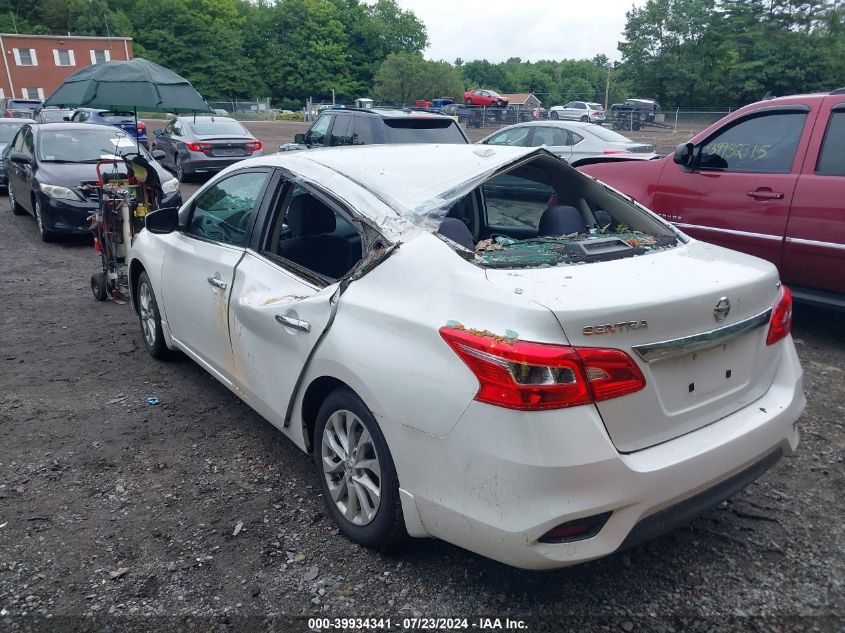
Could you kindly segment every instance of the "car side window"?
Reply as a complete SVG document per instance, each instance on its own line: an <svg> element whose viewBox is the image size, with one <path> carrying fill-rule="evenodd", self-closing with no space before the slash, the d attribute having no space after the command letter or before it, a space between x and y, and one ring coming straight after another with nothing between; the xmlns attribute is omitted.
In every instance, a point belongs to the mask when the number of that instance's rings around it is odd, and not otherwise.
<svg viewBox="0 0 845 633"><path fill-rule="evenodd" d="M584 140L584 137L574 132L570 131L569 132L570 140L569 144L573 145L577 145L579 143Z"/></svg>
<svg viewBox="0 0 845 633"><path fill-rule="evenodd" d="M378 122L376 118L372 116L357 116L353 117L352 143L355 145L367 145L379 143L379 131Z"/></svg>
<svg viewBox="0 0 845 633"><path fill-rule="evenodd" d="M309 145L322 145L325 143L326 137L333 115L329 114L324 114L317 119L311 127L306 136L305 143Z"/></svg>
<svg viewBox="0 0 845 633"><path fill-rule="evenodd" d="M184 129L184 125L179 121L177 120L173 122L172 133L177 136L183 135Z"/></svg>
<svg viewBox="0 0 845 633"><path fill-rule="evenodd" d="M353 116L347 115L336 115L333 127L332 125L329 141L329 146L343 146L352 144L352 122Z"/></svg>
<svg viewBox="0 0 845 633"><path fill-rule="evenodd" d="M845 176L845 111L836 111L831 113L818 161L815 174L827 176Z"/></svg>
<svg viewBox="0 0 845 633"><path fill-rule="evenodd" d="M513 128L499 133L488 139L487 144L495 145L524 146L530 131L530 127L522 127L520 128Z"/></svg>
<svg viewBox="0 0 845 633"><path fill-rule="evenodd" d="M281 258L323 281L331 281L341 278L359 262L362 256L362 238L356 227L332 205L303 187L297 185L292 187L286 196L282 199L267 241L262 252L271 258Z"/></svg>
<svg viewBox="0 0 845 633"><path fill-rule="evenodd" d="M34 148L34 141L33 134L31 128L27 127L23 129L21 134L22 138L22 146L21 151L28 156L33 157L35 153Z"/></svg>
<svg viewBox="0 0 845 633"><path fill-rule="evenodd" d="M540 126L535 128L530 146L537 147L544 145L551 146L565 146L569 145L567 131L560 128Z"/></svg>
<svg viewBox="0 0 845 633"><path fill-rule="evenodd" d="M249 227L269 175L268 171L250 171L232 175L218 182L200 195L193 205L187 233L198 237L236 246L245 246Z"/></svg>
<svg viewBox="0 0 845 633"><path fill-rule="evenodd" d="M566 109L574 109L576 106L575 102L569 102L563 107Z"/></svg>
<svg viewBox="0 0 845 633"><path fill-rule="evenodd" d="M788 173L791 169L796 153L806 117L806 112L782 112L762 115L744 119L713 138L701 148L698 167L704 170L718 170L730 172L769 173Z"/></svg>

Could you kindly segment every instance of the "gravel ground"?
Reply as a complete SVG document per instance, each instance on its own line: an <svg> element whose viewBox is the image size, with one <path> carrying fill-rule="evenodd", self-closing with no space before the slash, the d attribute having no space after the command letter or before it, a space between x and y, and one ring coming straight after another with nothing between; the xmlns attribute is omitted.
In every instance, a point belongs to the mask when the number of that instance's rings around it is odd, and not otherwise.
<svg viewBox="0 0 845 633"><path fill-rule="evenodd" d="M466 617L468 630L498 630L480 617L520 620L529 631L845 631L845 513L843 463L845 459L845 337L842 314L801 306L796 309L794 335L804 368L808 407L800 422L804 438L800 450L743 492L686 527L634 550L573 568L541 573L514 570L434 540L414 540L389 555L369 551L347 542L325 515L310 459L190 360L157 363L143 351L138 324L129 306L93 301L87 279L100 265L88 242L40 243L33 218L12 216L5 197L0 207L0 630L307 630L307 616L389 618L395 631L406 617ZM302 124L260 123L259 137L268 144L288 140Z"/></svg>

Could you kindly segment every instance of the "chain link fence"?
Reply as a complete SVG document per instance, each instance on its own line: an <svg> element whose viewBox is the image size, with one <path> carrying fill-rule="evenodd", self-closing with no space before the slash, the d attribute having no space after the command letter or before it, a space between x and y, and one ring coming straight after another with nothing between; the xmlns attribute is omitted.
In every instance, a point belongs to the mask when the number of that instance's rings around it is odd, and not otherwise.
<svg viewBox="0 0 845 633"><path fill-rule="evenodd" d="M256 101L236 100L224 101L209 101L208 104L217 114L231 117L240 120L273 120L277 111L271 108L270 103L270 97Z"/></svg>

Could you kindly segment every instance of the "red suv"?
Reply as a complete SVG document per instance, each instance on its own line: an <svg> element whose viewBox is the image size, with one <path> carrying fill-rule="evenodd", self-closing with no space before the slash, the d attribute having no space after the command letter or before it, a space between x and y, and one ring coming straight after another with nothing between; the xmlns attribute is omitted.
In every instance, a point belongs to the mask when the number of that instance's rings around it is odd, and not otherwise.
<svg viewBox="0 0 845 633"><path fill-rule="evenodd" d="M845 88L826 94L800 95L767 100L748 105L717 122L675 150L674 155L659 160L610 162L585 165L579 169L623 191L694 237L764 258L774 263L798 300L845 308Z"/></svg>
<svg viewBox="0 0 845 633"><path fill-rule="evenodd" d="M509 104L509 99L492 90L480 89L477 89L464 92L464 102L466 105L483 106L490 106L505 107Z"/></svg>

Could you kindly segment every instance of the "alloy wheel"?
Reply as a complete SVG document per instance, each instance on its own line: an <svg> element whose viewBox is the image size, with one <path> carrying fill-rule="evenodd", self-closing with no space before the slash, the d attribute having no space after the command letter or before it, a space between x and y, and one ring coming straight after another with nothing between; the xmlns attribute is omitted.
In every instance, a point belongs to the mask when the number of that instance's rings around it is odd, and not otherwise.
<svg viewBox="0 0 845 633"><path fill-rule="evenodd" d="M177 179L180 183L183 182L184 175L183 166L182 168L181 158L177 155L175 161L175 174Z"/></svg>
<svg viewBox="0 0 845 633"><path fill-rule="evenodd" d="M381 501L381 467L372 437L360 418L351 411L340 409L331 414L327 421L322 435L321 450L323 472L332 501L343 516L352 524L362 526L369 524L376 517Z"/></svg>
<svg viewBox="0 0 845 633"><path fill-rule="evenodd" d="M152 292L149 284L142 282L139 287L138 292L140 315L140 319L144 336L148 346L154 347L156 342L156 325L155 312L153 308Z"/></svg>

